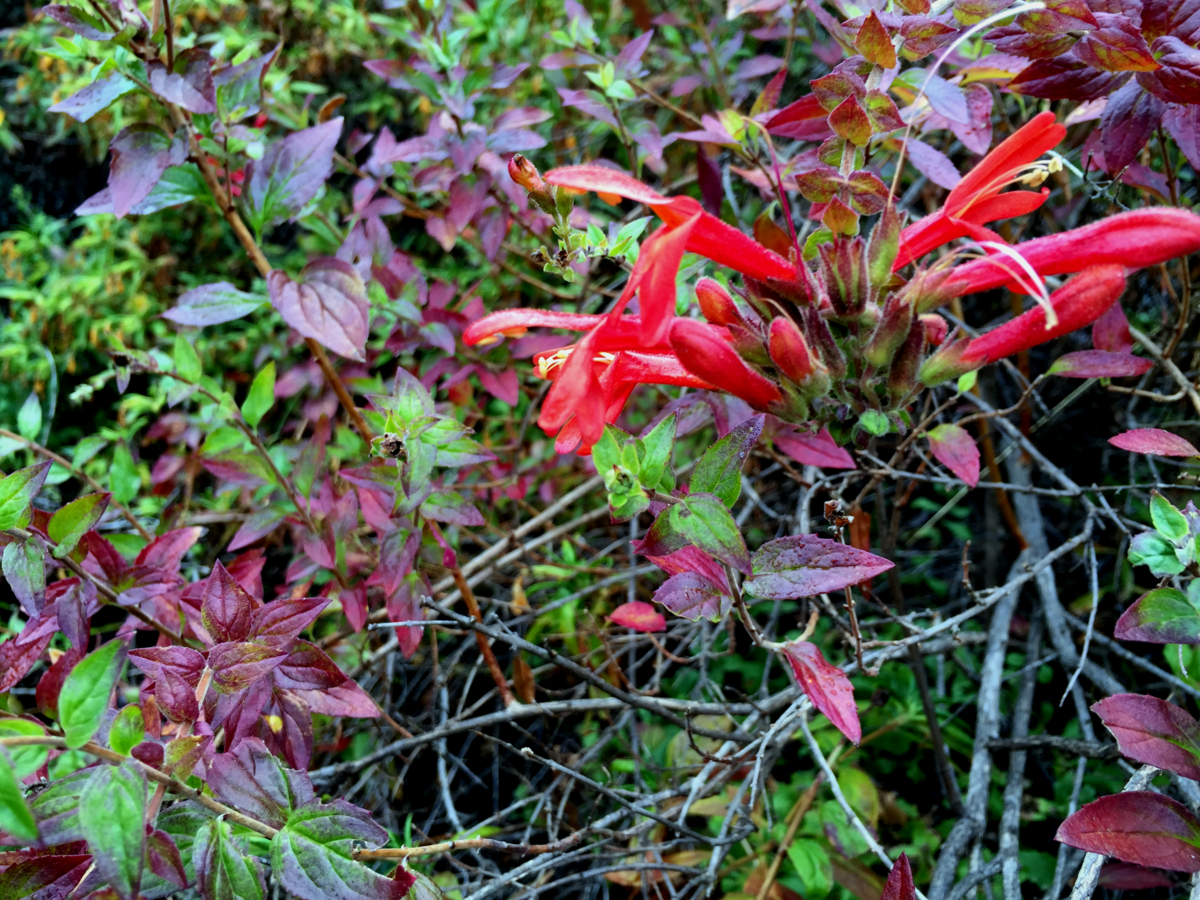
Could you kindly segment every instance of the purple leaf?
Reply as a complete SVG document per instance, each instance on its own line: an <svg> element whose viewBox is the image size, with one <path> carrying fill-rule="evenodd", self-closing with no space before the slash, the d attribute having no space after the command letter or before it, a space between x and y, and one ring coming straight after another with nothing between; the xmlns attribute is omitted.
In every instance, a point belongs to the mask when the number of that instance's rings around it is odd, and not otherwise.
<svg viewBox="0 0 1200 900"><path fill-rule="evenodd" d="M735 81L743 81L758 78L775 72L784 67L785 61L778 57L767 55L759 55L746 60L739 64L731 77Z"/></svg>
<svg viewBox="0 0 1200 900"><path fill-rule="evenodd" d="M292 600L279 599L263 606L254 613L251 633L256 642L286 650L290 650L297 636L315 620L329 603L328 598L304 598Z"/></svg>
<svg viewBox="0 0 1200 900"><path fill-rule="evenodd" d="M1135 694L1120 694L1103 699L1091 707L1118 742L1121 753L1133 760L1178 774L1193 780L1200 779L1200 724L1182 708L1155 697Z"/></svg>
<svg viewBox="0 0 1200 900"><path fill-rule="evenodd" d="M337 686L325 690L308 692L304 694L312 713L334 717L343 716L362 718L377 718L381 715L379 708L367 693L353 680L348 679ZM419 643L421 628L417 626L418 638ZM405 651L405 644L401 640L401 650ZM397 629L398 634L409 629ZM411 651L407 651L407 658L411 658Z"/></svg>
<svg viewBox="0 0 1200 900"><path fill-rule="evenodd" d="M497 131L489 135L486 142L487 149L500 154L520 152L526 152L544 147L547 141L540 135L535 132L524 129L514 129L516 130Z"/></svg>
<svg viewBox="0 0 1200 900"><path fill-rule="evenodd" d="M255 512L243 523L231 541L226 550L230 552L244 548L273 533L286 516L284 511L274 507L266 507Z"/></svg>
<svg viewBox="0 0 1200 900"><path fill-rule="evenodd" d="M215 642L220 643L244 641L250 635L255 612L259 606L218 560L205 588L201 609L201 620Z"/></svg>
<svg viewBox="0 0 1200 900"><path fill-rule="evenodd" d="M728 509L716 496L706 493L693 493L681 502L670 506L659 514L642 544L643 552L650 556L666 556L691 545L744 573L751 572L751 561L742 536Z"/></svg>
<svg viewBox="0 0 1200 900"><path fill-rule="evenodd" d="M1049 369L1047 374L1080 379L1112 377L1127 377L1141 375L1153 368L1154 364L1153 360L1126 353L1093 350L1068 353L1055 361Z"/></svg>
<svg viewBox="0 0 1200 900"><path fill-rule="evenodd" d="M273 697L273 683L271 679L261 679L251 684L247 691L231 694L218 694L216 708L211 718L211 727L225 729L225 746L227 750L235 750L257 730L264 708Z"/></svg>
<svg viewBox="0 0 1200 900"><path fill-rule="evenodd" d="M302 900L404 900L416 879L402 866L397 868L392 878L385 877L353 859L353 852L357 845L366 844L370 849L387 841L387 833L371 820L367 812L343 800L335 800L327 804L313 800L289 816L286 825L272 841L272 872L284 889Z"/></svg>
<svg viewBox="0 0 1200 900"><path fill-rule="evenodd" d="M119 73L114 72L96 81L70 96L49 107L49 112L64 113L81 122L85 122L106 108L123 95L133 91L136 87L135 83Z"/></svg>
<svg viewBox="0 0 1200 900"><path fill-rule="evenodd" d="M953 120L949 120L952 131L971 152L980 155L986 154L990 148L992 137L991 115L993 107L993 97L991 91L982 84L974 83L964 88L968 114L968 122L964 123Z"/></svg>
<svg viewBox="0 0 1200 900"><path fill-rule="evenodd" d="M617 78L627 78L637 74L638 64L647 50L654 35L654 29L648 29L637 37L629 41L622 49L614 61L615 73Z"/></svg>
<svg viewBox="0 0 1200 900"><path fill-rule="evenodd" d="M1127 354L1132 352L1133 342L1129 330L1129 323L1119 302L1112 305L1092 326L1092 340L1094 348L1099 351Z"/></svg>
<svg viewBox="0 0 1200 900"><path fill-rule="evenodd" d="M815 434L802 432L783 432L775 434L772 439L776 446L793 459L802 464L835 469L856 469L856 463L847 451L836 444L826 428Z"/></svg>
<svg viewBox="0 0 1200 900"><path fill-rule="evenodd" d="M297 640L295 648L279 666L274 675L275 683L278 687L295 690L323 690L338 686L346 681L346 677L332 660L321 649L310 643Z"/></svg>
<svg viewBox="0 0 1200 900"><path fill-rule="evenodd" d="M876 555L815 535L800 535L780 538L764 544L753 554L753 574L745 583L746 593L760 599L791 599L836 591L868 580L893 568L892 562Z"/></svg>
<svg viewBox="0 0 1200 900"><path fill-rule="evenodd" d="M282 827L293 810L313 800L314 793L312 785L306 773L285 767L278 758L272 755L261 741L255 738L247 738L231 752L214 755L209 765L209 783L216 796L225 803L274 827Z"/></svg>
<svg viewBox="0 0 1200 900"><path fill-rule="evenodd" d="M689 571L672 576L656 590L654 600L676 615L686 618L694 622L703 617L717 623L731 610L732 598L728 592L703 576Z"/></svg>
<svg viewBox="0 0 1200 900"><path fill-rule="evenodd" d="M664 631L666 626L665 617L659 612L651 604L639 601L632 601L619 605L608 618L616 625L629 628L642 633L650 633Z"/></svg>
<svg viewBox="0 0 1200 900"><path fill-rule="evenodd" d="M1120 617L1114 628L1114 635L1116 639L1161 644L1200 644L1200 612L1188 602L1187 596L1177 589L1167 587L1155 589L1139 597Z"/></svg>
<svg viewBox="0 0 1200 900"><path fill-rule="evenodd" d="M906 854L902 852L893 865L879 900L915 900L916 894L910 863Z"/></svg>
<svg viewBox="0 0 1200 900"><path fill-rule="evenodd" d="M1110 174L1117 174L1132 163L1145 145L1147 140L1160 125L1165 106L1162 101L1143 90L1139 83L1132 80L1110 96L1101 119L1102 136L1101 141L1106 168Z"/></svg>
<svg viewBox="0 0 1200 900"><path fill-rule="evenodd" d="M1164 887L1169 888L1174 886L1174 881L1161 870L1128 863L1110 861L1105 864L1097 885L1115 891L1140 890Z"/></svg>
<svg viewBox="0 0 1200 900"><path fill-rule="evenodd" d="M340 260L323 256L311 262L301 271L301 280L293 281L285 272L273 270L267 278L271 302L287 323L304 337L312 338L336 353L350 359L361 360L368 334L369 306L365 286L352 266Z"/></svg>
<svg viewBox="0 0 1200 900"><path fill-rule="evenodd" d="M973 489L978 483L980 472L980 454L974 440L966 430L955 424L943 424L931 430L927 435L931 451L935 458Z"/></svg>
<svg viewBox="0 0 1200 900"><path fill-rule="evenodd" d="M116 32L101 29L102 24L100 20L80 10L63 5L53 4L40 8L38 12L45 14L84 39L101 42L107 42L116 36Z"/></svg>
<svg viewBox="0 0 1200 900"><path fill-rule="evenodd" d="M1163 115L1163 125L1194 168L1200 168L1200 106L1171 104Z"/></svg>
<svg viewBox="0 0 1200 900"><path fill-rule="evenodd" d="M195 722L199 717L200 709L196 694L196 687L172 671L166 668L154 681L154 692L157 704L171 722Z"/></svg>
<svg viewBox="0 0 1200 900"><path fill-rule="evenodd" d="M205 660L202 654L192 648L176 646L172 647L155 647L136 649L129 651L129 660L152 681L157 682L161 681L165 673L170 672L194 689L198 684L205 665Z"/></svg>
<svg viewBox="0 0 1200 900"><path fill-rule="evenodd" d="M953 189L960 181L961 177L954 165L944 153L914 137L909 137L907 143L908 155L914 167L935 184L946 189Z"/></svg>
<svg viewBox="0 0 1200 900"><path fill-rule="evenodd" d="M181 889L187 888L187 876L178 847L167 833L156 828L146 839L147 861L153 874L164 880L172 883Z"/></svg>
<svg viewBox="0 0 1200 900"><path fill-rule="evenodd" d="M334 151L342 129L343 119L338 117L316 126L291 134L268 147L260 160L252 161L247 167L244 197L260 227L299 215L307 203L313 199L332 172Z"/></svg>
<svg viewBox="0 0 1200 900"><path fill-rule="evenodd" d="M1185 872L1200 872L1200 824L1183 805L1160 794L1147 791L1130 791L1104 797L1086 805L1063 822L1056 835L1056 840L1078 849L1114 857L1121 861Z"/></svg>
<svg viewBox="0 0 1200 900"><path fill-rule="evenodd" d="M544 122L552 117L552 112L536 107L520 107L515 109L511 109L501 114L492 126L493 132L526 127Z"/></svg>
<svg viewBox="0 0 1200 900"><path fill-rule="evenodd" d="M173 530L160 535L140 551L135 560L135 565L151 567L173 572L178 571L183 557L198 540L203 533L203 527L193 526Z"/></svg>
<svg viewBox="0 0 1200 900"><path fill-rule="evenodd" d="M473 503L455 491L442 490L434 493L422 503L420 510L425 518L444 523L463 526L484 526L485 520Z"/></svg>
<svg viewBox="0 0 1200 900"><path fill-rule="evenodd" d="M1136 453L1174 457L1185 457L1200 456L1200 451L1189 442L1178 436L1160 429L1151 428L1129 430L1109 439L1109 443L1121 449Z"/></svg>
<svg viewBox="0 0 1200 900"><path fill-rule="evenodd" d="M213 680L219 693L235 693L245 689L277 668L288 655L285 651L263 644L248 642L229 642L216 645L209 653L208 662L213 671Z"/></svg>
<svg viewBox="0 0 1200 900"><path fill-rule="evenodd" d="M92 856L85 855L46 855L23 860L7 868L0 876L0 896L36 900L66 900L92 865Z"/></svg>
<svg viewBox="0 0 1200 900"><path fill-rule="evenodd" d="M556 88L562 102L564 106L577 108L586 114L607 124L615 129L619 127L617 121L608 107L596 99L598 95L594 92L586 90L575 90L564 88Z"/></svg>
<svg viewBox="0 0 1200 900"><path fill-rule="evenodd" d="M149 195L169 166L181 164L186 157L186 143L179 134L173 141L158 127L145 123L140 123L126 127L120 132L110 146L112 156L108 184L113 205L113 211L118 219L122 218Z"/></svg>
<svg viewBox="0 0 1200 900"><path fill-rule="evenodd" d="M949 120L962 123L971 123L971 117L966 97L961 88L936 75L930 77L920 70L911 70L905 75L914 74L920 76L916 81L916 85L924 87L926 97L935 111ZM910 154L912 153L910 140Z"/></svg>
<svg viewBox="0 0 1200 900"><path fill-rule="evenodd" d="M207 114L216 112L215 93L212 71L213 60L207 51L200 48L193 48L183 52L175 61L175 70L171 73L163 64L153 62L148 66L151 89L161 98L194 113Z"/></svg>
<svg viewBox="0 0 1200 900"><path fill-rule="evenodd" d="M853 688L848 678L842 670L828 663L817 646L807 641L793 641L784 645L783 652L791 665L799 685L815 706L822 713L856 746L861 740L862 734L857 708L854 701Z"/></svg>
<svg viewBox="0 0 1200 900"><path fill-rule="evenodd" d="M35 534L26 540L16 540L6 545L0 558L4 575L14 595L29 617L37 617L45 607L46 584L45 574L46 560L46 549L42 539Z"/></svg>

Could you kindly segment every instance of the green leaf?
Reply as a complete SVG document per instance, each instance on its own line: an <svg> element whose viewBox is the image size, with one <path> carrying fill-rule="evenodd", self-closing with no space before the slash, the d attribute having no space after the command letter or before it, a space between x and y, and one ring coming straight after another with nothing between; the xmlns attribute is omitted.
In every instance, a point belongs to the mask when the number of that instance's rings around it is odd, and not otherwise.
<svg viewBox="0 0 1200 900"><path fill-rule="evenodd" d="M131 704L124 707L114 720L109 733L109 743L112 750L127 757L133 748L142 742L145 732L143 712L138 704Z"/></svg>
<svg viewBox="0 0 1200 900"><path fill-rule="evenodd" d="M859 419L859 423L863 429L873 436L881 436L887 434L890 429L890 424L886 415L880 411L872 409L868 409L862 413Z"/></svg>
<svg viewBox="0 0 1200 900"><path fill-rule="evenodd" d="M828 894L833 884L833 874L829 854L819 842L810 838L797 838L788 847L788 857L795 869L804 887L805 900L820 900Z"/></svg>
<svg viewBox="0 0 1200 900"><path fill-rule="evenodd" d="M15 471L0 480L0 531L20 526L23 522L27 509L45 481L51 465L50 461L37 464Z"/></svg>
<svg viewBox="0 0 1200 900"><path fill-rule="evenodd" d="M1184 571L1185 566L1178 558L1175 546L1154 532L1146 532L1135 536L1131 542L1128 557L1132 566L1145 565L1149 567L1152 574L1159 577L1179 574Z"/></svg>
<svg viewBox="0 0 1200 900"><path fill-rule="evenodd" d="M676 432L676 414L671 413L643 438L642 442L645 452L640 464L639 478L643 486L651 490L657 488L669 463Z"/></svg>
<svg viewBox="0 0 1200 900"><path fill-rule="evenodd" d="M36 440L41 430L43 417L41 404L36 391L31 391L19 410L17 420L17 429L19 434L28 440Z"/></svg>
<svg viewBox="0 0 1200 900"><path fill-rule="evenodd" d="M202 365L192 343L181 333L177 333L174 348L174 359L177 373L180 378L193 383L199 382L203 374Z"/></svg>
<svg viewBox="0 0 1200 900"><path fill-rule="evenodd" d="M692 493L680 503L675 505L669 510L671 525L690 542L715 558L730 565L746 574L751 572L750 557L740 531L729 510L719 498L711 494Z"/></svg>
<svg viewBox="0 0 1200 900"><path fill-rule="evenodd" d="M957 389L959 393L967 393L972 391L977 381L978 373L976 369L959 376L957 380Z"/></svg>
<svg viewBox="0 0 1200 900"><path fill-rule="evenodd" d="M1159 491L1152 491L1150 506L1151 519L1155 528L1161 536L1172 542L1178 542L1187 537L1189 529L1187 520L1181 512L1176 508Z"/></svg>
<svg viewBox="0 0 1200 900"><path fill-rule="evenodd" d="M223 818L204 823L196 833L192 856L202 896L208 900L262 900L265 888L261 867L239 839L233 835L232 826Z"/></svg>
<svg viewBox="0 0 1200 900"><path fill-rule="evenodd" d="M256 375L242 407L242 416L251 428L256 428L263 418L273 405L276 376L275 362L271 361Z"/></svg>
<svg viewBox="0 0 1200 900"><path fill-rule="evenodd" d="M118 442L114 449L112 464L109 475L109 486L113 497L120 503L126 504L135 498L141 487L141 479L129 450L124 442Z"/></svg>
<svg viewBox="0 0 1200 900"><path fill-rule="evenodd" d="M53 514L48 525L48 535L57 544L52 554L57 558L61 558L71 553L80 539L98 523L106 509L111 495L107 493L93 493L79 498L63 506Z"/></svg>
<svg viewBox="0 0 1200 900"><path fill-rule="evenodd" d="M45 763L49 752L49 747L32 745L7 748L18 779L22 779L35 772ZM45 728L37 722L28 719L6 718L0 720L0 737L38 737L46 735Z"/></svg>
<svg viewBox="0 0 1200 900"><path fill-rule="evenodd" d="M745 460L761 434L765 418L764 414L754 416L731 431L708 449L697 464L690 482L690 492L714 494L729 508L735 503L741 491L741 471Z"/></svg>
<svg viewBox="0 0 1200 900"><path fill-rule="evenodd" d="M119 766L103 766L83 789L80 799L79 819L82 832L88 843L98 875L113 889L121 900L133 900L137 897L142 878L145 858L145 833L144 820L148 797L147 782L139 769L128 761Z"/></svg>
<svg viewBox="0 0 1200 900"><path fill-rule="evenodd" d="M24 843L35 843L38 839L38 828L32 812L24 796L23 788L6 748L0 747L0 832L7 832Z"/></svg>
<svg viewBox="0 0 1200 900"><path fill-rule="evenodd" d="M606 425L604 431L599 440L592 448L593 460L598 472L602 472L622 464L624 443L630 436L614 425Z"/></svg>
<svg viewBox="0 0 1200 900"><path fill-rule="evenodd" d="M109 706L110 695L123 666L125 646L121 640L111 640L79 662L64 680L58 703L59 722L63 729L69 749L79 749L94 736Z"/></svg>

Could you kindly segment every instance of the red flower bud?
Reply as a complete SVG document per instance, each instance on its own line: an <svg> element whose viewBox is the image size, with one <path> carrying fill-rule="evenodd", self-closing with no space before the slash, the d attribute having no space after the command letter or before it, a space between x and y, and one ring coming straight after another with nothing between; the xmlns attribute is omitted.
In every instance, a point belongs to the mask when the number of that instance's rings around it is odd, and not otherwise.
<svg viewBox="0 0 1200 900"><path fill-rule="evenodd" d="M769 332L769 351L772 360L788 379L798 384L804 384L816 371L820 364L812 352L803 334L789 317L781 316L772 320Z"/></svg>
<svg viewBox="0 0 1200 900"><path fill-rule="evenodd" d="M782 395L778 386L748 366L725 339L710 326L695 320L679 318L672 322L670 334L670 342L675 355L689 372L720 389L741 398L755 408L765 410L781 399Z"/></svg>
<svg viewBox="0 0 1200 900"><path fill-rule="evenodd" d="M1039 305L971 342L963 354L961 362L977 366L1002 359L1088 325L1100 318L1119 298L1125 287L1125 271L1122 265L1102 265L1086 269L1049 297L1058 319L1057 324L1047 328L1046 310Z"/></svg>
<svg viewBox="0 0 1200 900"><path fill-rule="evenodd" d="M919 320L924 330L925 339L930 345L939 346L943 343L948 333L948 324L942 316L935 313L929 313L918 316Z"/></svg>
<svg viewBox="0 0 1200 900"><path fill-rule="evenodd" d="M509 160L508 169L511 179L530 193L543 194L547 192L547 188L536 167L526 158L520 154L516 154Z"/></svg>
<svg viewBox="0 0 1200 900"><path fill-rule="evenodd" d="M708 322L718 325L744 325L744 321L736 306L735 301L719 283L710 278L700 278L695 285L696 296L702 313Z"/></svg>

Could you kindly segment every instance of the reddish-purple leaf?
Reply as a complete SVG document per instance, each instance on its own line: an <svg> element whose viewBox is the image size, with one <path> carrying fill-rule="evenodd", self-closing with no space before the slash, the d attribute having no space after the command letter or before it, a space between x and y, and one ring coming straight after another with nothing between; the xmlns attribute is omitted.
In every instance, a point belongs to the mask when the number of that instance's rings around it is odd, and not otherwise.
<svg viewBox="0 0 1200 900"><path fill-rule="evenodd" d="M226 549L230 552L244 548L254 543L275 531L286 516L283 510L268 506L253 513L241 526Z"/></svg>
<svg viewBox="0 0 1200 900"><path fill-rule="evenodd" d="M1055 361L1049 369L1047 374L1080 379L1112 377L1127 377L1141 375L1153 368L1154 364L1153 360L1127 353L1093 350L1068 353Z"/></svg>
<svg viewBox="0 0 1200 900"><path fill-rule="evenodd" d="M251 633L253 618L258 605L218 560L206 586L201 608L202 623L216 643L244 641Z"/></svg>
<svg viewBox="0 0 1200 900"><path fill-rule="evenodd" d="M193 48L183 52L176 58L174 71L169 71L162 63L151 62L148 68L151 87L155 94L167 101L195 113L206 114L216 112L215 95L212 72L213 60L209 53L201 48Z"/></svg>
<svg viewBox="0 0 1200 900"><path fill-rule="evenodd" d="M713 557L696 547L688 546L667 555L659 556L646 554L644 542L638 540L634 545L635 551L644 555L648 560L661 568L670 575L677 575L683 573L696 573L724 590L728 591L728 582L724 569Z"/></svg>
<svg viewBox="0 0 1200 900"><path fill-rule="evenodd" d="M1129 863L1110 861L1103 866L1097 886L1116 891L1153 889L1174 887L1174 881L1162 870Z"/></svg>
<svg viewBox="0 0 1200 900"><path fill-rule="evenodd" d="M252 217L264 226L299 215L307 203L313 199L332 171L334 151L342 130L343 118L337 117L316 126L296 132L269 146L260 160L253 161L247 166L244 195Z"/></svg>
<svg viewBox="0 0 1200 900"><path fill-rule="evenodd" d="M955 424L943 424L931 430L927 435L931 451L934 457L972 488L978 484L980 469L980 454L974 440L966 430Z"/></svg>
<svg viewBox="0 0 1200 900"><path fill-rule="evenodd" d="M352 265L334 258L324 257L312 261L302 270L300 281L294 281L283 271L273 270L267 278L271 302L287 323L305 337L312 338L339 355L360 361L368 334L369 306L365 286Z"/></svg>
<svg viewBox="0 0 1200 900"><path fill-rule="evenodd" d="M906 854L902 852L893 865L879 900L915 900L916 894L910 863Z"/></svg>
<svg viewBox="0 0 1200 900"><path fill-rule="evenodd" d="M84 39L100 42L107 42L116 36L116 32L111 31L102 27L103 23L98 19L80 9L73 9L68 6L53 4L41 8L37 11L48 16Z"/></svg>
<svg viewBox="0 0 1200 900"><path fill-rule="evenodd" d="M156 829L146 839L147 861L151 870L156 876L172 883L182 889L187 886L187 878L179 850L170 836L164 831Z"/></svg>
<svg viewBox="0 0 1200 900"><path fill-rule="evenodd" d="M993 96L990 90L982 84L974 83L964 87L969 120L966 124L949 120L951 129L969 150L978 155L985 155L991 146L992 134L991 116L993 107ZM905 42L905 49L909 49L909 41Z"/></svg>
<svg viewBox="0 0 1200 900"><path fill-rule="evenodd" d="M216 708L211 717L211 724L214 729L223 727L225 731L225 746L227 750L234 750L257 730L261 716L273 693L273 683L271 679L265 678L252 683L248 689L243 692L231 694L217 694Z"/></svg>
<svg viewBox="0 0 1200 900"><path fill-rule="evenodd" d="M1133 694L1120 694L1103 699L1091 707L1117 740L1121 752L1130 759L1173 772L1194 780L1200 779L1200 724L1182 708L1152 696Z"/></svg>
<svg viewBox="0 0 1200 900"><path fill-rule="evenodd" d="M57 625L56 617L49 608L44 608L39 616L28 621L20 634L0 644L0 692L6 692L23 678L45 650L56 633Z"/></svg>
<svg viewBox="0 0 1200 900"><path fill-rule="evenodd" d="M181 136L174 140L156 126L145 123L139 123L127 127L120 132L110 145L111 154L110 173L108 182L114 214L118 219L123 217L149 195L169 166L181 164L186 157L186 145Z"/></svg>
<svg viewBox="0 0 1200 900"><path fill-rule="evenodd" d="M346 677L328 655L313 644L303 641L297 641L295 648L283 661L275 672L274 680L277 687L296 690L325 690L339 685L346 681Z"/></svg>
<svg viewBox="0 0 1200 900"><path fill-rule="evenodd" d="M140 551L135 561L135 565L163 569L173 572L178 570L183 557L203 533L204 529L198 526L173 530L162 534Z"/></svg>
<svg viewBox="0 0 1200 900"><path fill-rule="evenodd" d="M772 438L775 445L787 455L801 464L834 469L856 469L856 463L847 451L836 444L826 428L816 433L797 432L793 431L777 433Z"/></svg>
<svg viewBox="0 0 1200 900"><path fill-rule="evenodd" d="M329 716L343 716L361 718L377 718L381 714L379 708L367 693L353 680L347 679L337 686L324 690L307 692L303 695L313 713Z"/></svg>
<svg viewBox="0 0 1200 900"><path fill-rule="evenodd" d="M1200 168L1200 107L1193 105L1170 105L1164 115L1163 125L1175 141L1181 151L1194 168Z"/></svg>
<svg viewBox="0 0 1200 900"><path fill-rule="evenodd" d="M753 554L753 575L745 581L746 593L760 599L791 599L836 591L868 580L892 568L893 562L875 555L816 535L800 535L780 538L764 544Z"/></svg>
<svg viewBox="0 0 1200 900"><path fill-rule="evenodd" d="M1185 439L1163 430L1154 428L1129 430L1109 439L1109 443L1121 449L1136 453L1174 457L1185 457L1200 456L1200 451Z"/></svg>
<svg viewBox="0 0 1200 900"><path fill-rule="evenodd" d="M164 669L154 681L154 692L157 704L170 721L178 723L196 721L199 717L200 709L196 694L196 687L170 669Z"/></svg>
<svg viewBox="0 0 1200 900"><path fill-rule="evenodd" d="M1117 174L1132 163L1145 145L1147 140L1160 125L1164 108L1163 101L1148 93L1135 81L1130 81L1109 97L1101 119L1102 136L1101 141L1106 168L1110 174Z"/></svg>
<svg viewBox="0 0 1200 900"><path fill-rule="evenodd" d="M694 621L705 618L717 623L728 613L732 603L732 597L706 577L690 572L684 572L672 576L656 590L654 600L676 615Z"/></svg>
<svg viewBox="0 0 1200 900"><path fill-rule="evenodd" d="M73 578L64 593L60 594L55 602L55 611L59 629L75 649L85 650L90 633L90 620L88 609L95 601L97 591L92 583Z"/></svg>
<svg viewBox="0 0 1200 900"><path fill-rule="evenodd" d="M659 612L651 604L639 601L631 601L618 606L608 618L615 624L645 633L664 631L666 626L665 617Z"/></svg>
<svg viewBox="0 0 1200 900"><path fill-rule="evenodd" d="M284 650L290 650L297 636L315 620L329 603L328 598L304 598L292 600L281 598L263 606L255 611L250 632L256 642Z"/></svg>
<svg viewBox="0 0 1200 900"><path fill-rule="evenodd" d="M1076 848L1116 858L1121 861L1184 872L1200 872L1200 824L1183 805L1158 793L1138 791L1106 796L1086 805L1063 822L1056 835L1056 840Z"/></svg>
<svg viewBox="0 0 1200 900"><path fill-rule="evenodd" d="M481 366L476 369L476 374L482 386L493 396L510 406L517 406L520 395L519 381L515 370L509 369L496 373Z"/></svg>
<svg viewBox="0 0 1200 900"><path fill-rule="evenodd" d="M857 708L854 701L853 688L848 678L842 670L828 663L817 646L809 641L793 641L784 645L783 652L790 663L799 685L815 706L822 713L850 740L856 745L861 741L862 733Z"/></svg>
<svg viewBox="0 0 1200 900"><path fill-rule="evenodd" d="M26 540L16 540L4 546L0 559L0 567L13 593L28 616L35 617L40 614L45 604L46 586L45 570L47 558L46 545L35 533Z"/></svg>
<svg viewBox="0 0 1200 900"><path fill-rule="evenodd" d="M421 504L420 511L426 519L462 526L482 526L486 523L482 515L472 502L456 491L444 490L435 492Z"/></svg>
<svg viewBox="0 0 1200 900"><path fill-rule="evenodd" d="M236 693L269 674L279 666L287 656L286 652L267 645L248 642L229 642L216 645L209 653L208 662L213 671L213 682L219 693Z"/></svg>
<svg viewBox="0 0 1200 900"><path fill-rule="evenodd" d="M64 113L80 122L84 122L105 109L122 96L136 89L136 84L118 72L114 72L99 79L68 97L49 107L49 112Z"/></svg>
<svg viewBox="0 0 1200 900"><path fill-rule="evenodd" d="M129 660L152 681L158 682L162 679L164 672L170 672L183 680L194 689L198 685L200 677L205 665L204 657L197 651L191 648L174 646L176 647L155 647L136 649L129 651Z"/></svg>
<svg viewBox="0 0 1200 900"><path fill-rule="evenodd" d="M281 827L287 820L290 812L313 799L314 793L312 785L306 773L286 768L258 739L248 738L231 752L214 755L209 766L209 784L218 798L237 809L275 827Z"/></svg>
<svg viewBox="0 0 1200 900"><path fill-rule="evenodd" d="M1200 644L1200 613L1181 591L1169 587L1155 589L1139 597L1120 617L1114 628L1114 635L1117 639L1162 644L1176 643L1183 644Z"/></svg>
<svg viewBox="0 0 1200 900"><path fill-rule="evenodd" d="M86 855L46 855L20 861L6 868L0 875L0 898L27 898L31 900L64 900L71 894L91 865L93 857Z"/></svg>
<svg viewBox="0 0 1200 900"><path fill-rule="evenodd" d="M264 296L242 292L228 282L218 282L199 286L185 292L179 297L175 306L163 313L163 317L179 324L193 326L203 326L220 324L242 318L261 306L265 301Z"/></svg>
<svg viewBox="0 0 1200 900"><path fill-rule="evenodd" d="M1007 89L1024 95L1051 99L1069 99L1076 102L1091 100L1106 95L1130 76L1119 73L1111 73L1098 70L1066 55L1054 59L1038 60L1026 67L1007 84Z"/></svg>
<svg viewBox="0 0 1200 900"><path fill-rule="evenodd" d="M1119 302L1112 305L1092 326L1092 340L1094 348L1098 351L1126 354L1131 353L1133 344L1129 329L1129 323Z"/></svg>

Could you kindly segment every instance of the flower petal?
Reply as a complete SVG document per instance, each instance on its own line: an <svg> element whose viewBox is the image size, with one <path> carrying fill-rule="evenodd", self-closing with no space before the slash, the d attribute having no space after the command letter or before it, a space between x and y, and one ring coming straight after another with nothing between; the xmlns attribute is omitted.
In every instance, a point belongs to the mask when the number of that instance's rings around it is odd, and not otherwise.
<svg viewBox="0 0 1200 900"><path fill-rule="evenodd" d="M726 340L714 334L713 330L703 323L689 319L676 319L671 327L670 340L675 354L686 369L702 379L760 409L765 409L783 397L778 386L748 366Z"/></svg>

